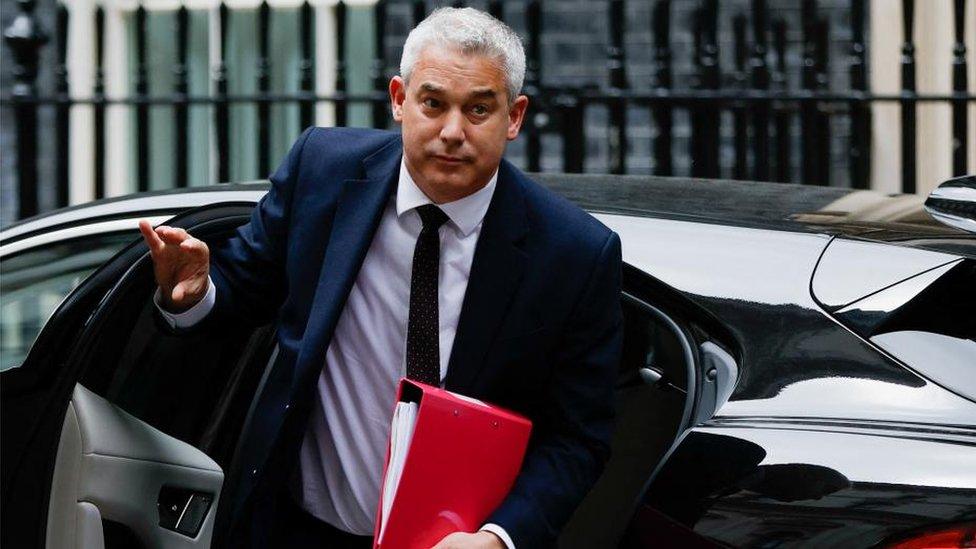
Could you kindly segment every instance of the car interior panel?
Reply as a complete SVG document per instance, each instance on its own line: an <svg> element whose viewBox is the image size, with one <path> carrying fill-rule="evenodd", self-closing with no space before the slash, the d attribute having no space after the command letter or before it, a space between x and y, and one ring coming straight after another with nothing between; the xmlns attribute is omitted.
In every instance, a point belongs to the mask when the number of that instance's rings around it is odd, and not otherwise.
<svg viewBox="0 0 976 549"><path fill-rule="evenodd" d="M57 456L48 513L47 548L112 547L105 539L101 521L109 520L126 527L146 546L155 547L205 548L210 546L214 517L213 513L188 513L202 504L208 508L216 501L224 478L221 468L203 452L186 443L165 434L122 410L78 384L66 414ZM191 493L189 497L164 502L161 487L176 486ZM178 518L168 525L157 519L169 506Z"/></svg>

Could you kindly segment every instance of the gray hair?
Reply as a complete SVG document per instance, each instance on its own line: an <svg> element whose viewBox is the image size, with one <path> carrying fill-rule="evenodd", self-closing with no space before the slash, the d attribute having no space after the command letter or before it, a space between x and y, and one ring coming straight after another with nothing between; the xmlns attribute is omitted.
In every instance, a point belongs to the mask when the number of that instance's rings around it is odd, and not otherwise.
<svg viewBox="0 0 976 549"><path fill-rule="evenodd" d="M524 80L526 63L524 50L520 38L511 28L488 14L473 8L445 8L436 9L410 32L404 44L400 64L400 73L404 81L408 82L416 61L425 48L431 45L437 45L457 48L462 54L478 54L490 57L500 62L505 75L509 104L519 96Z"/></svg>

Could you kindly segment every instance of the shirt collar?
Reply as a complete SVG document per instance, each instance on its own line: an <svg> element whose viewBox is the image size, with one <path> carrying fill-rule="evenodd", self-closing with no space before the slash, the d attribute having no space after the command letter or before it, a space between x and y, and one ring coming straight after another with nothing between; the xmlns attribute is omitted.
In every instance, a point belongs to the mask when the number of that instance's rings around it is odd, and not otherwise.
<svg viewBox="0 0 976 549"><path fill-rule="evenodd" d="M464 237L470 234L482 221L488 209L496 184L498 172L497 168L489 181L483 188L463 198L450 202L438 205ZM397 216L401 218L404 213L423 205L433 203L431 199L418 187L408 171L403 158L400 167L396 199Z"/></svg>

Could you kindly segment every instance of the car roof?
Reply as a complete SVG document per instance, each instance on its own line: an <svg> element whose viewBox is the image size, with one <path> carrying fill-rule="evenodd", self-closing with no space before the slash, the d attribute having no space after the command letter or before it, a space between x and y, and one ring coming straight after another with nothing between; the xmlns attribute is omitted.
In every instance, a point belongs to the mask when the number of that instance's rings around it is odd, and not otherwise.
<svg viewBox="0 0 976 549"><path fill-rule="evenodd" d="M678 219L706 223L834 235L930 248L971 256L976 248L976 236L937 222L923 208L924 197L919 195L886 194L875 191L776 183L629 175L556 174L530 174L532 178L590 211L630 216ZM270 188L266 180L142 193L88 203L34 217L0 230L0 241L8 242L57 227L97 220L178 212L190 208L224 202L256 202Z"/></svg>
<svg viewBox="0 0 976 549"><path fill-rule="evenodd" d="M875 191L778 183L666 177L551 174L537 174L537 180L589 210L653 217L686 217L707 222L795 231L855 235L873 234L876 239L897 238L896 234L968 235L962 231L939 223L923 210L924 197L919 195L886 194Z"/></svg>
<svg viewBox="0 0 976 549"><path fill-rule="evenodd" d="M971 257L976 256L976 235L938 222L923 209L925 196L905 194L886 194L875 191L776 183L645 176L538 174L534 177L541 183L590 211L645 217L677 219L705 223L831 235L933 249Z"/></svg>

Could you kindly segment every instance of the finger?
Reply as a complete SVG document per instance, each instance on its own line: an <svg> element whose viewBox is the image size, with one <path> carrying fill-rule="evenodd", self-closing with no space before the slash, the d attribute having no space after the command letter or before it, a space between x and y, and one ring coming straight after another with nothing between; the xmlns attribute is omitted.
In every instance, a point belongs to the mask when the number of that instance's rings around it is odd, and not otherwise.
<svg viewBox="0 0 976 549"><path fill-rule="evenodd" d="M181 251L185 252L194 262L203 266L207 265L209 262L209 249L205 243L193 238L187 239L180 244Z"/></svg>
<svg viewBox="0 0 976 549"><path fill-rule="evenodd" d="M207 247L205 243L195 238L190 237L180 243L180 247L189 251L200 253L207 250Z"/></svg>
<svg viewBox="0 0 976 549"><path fill-rule="evenodd" d="M151 252L156 252L163 246L163 242L152 227L148 220L143 219L139 221L139 229L145 241Z"/></svg>
<svg viewBox="0 0 976 549"><path fill-rule="evenodd" d="M155 231L158 237L165 243L169 243L168 241L171 228L167 226L160 226L155 229Z"/></svg>
<svg viewBox="0 0 976 549"><path fill-rule="evenodd" d="M157 230L157 233L166 244L178 245L187 238L189 237L185 230L171 227L160 227L164 230Z"/></svg>

